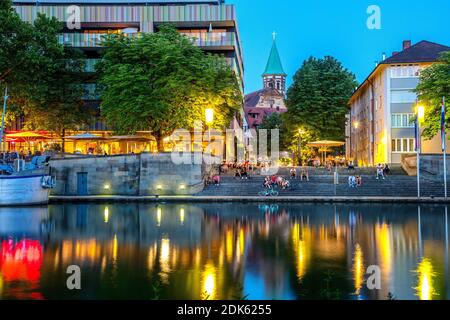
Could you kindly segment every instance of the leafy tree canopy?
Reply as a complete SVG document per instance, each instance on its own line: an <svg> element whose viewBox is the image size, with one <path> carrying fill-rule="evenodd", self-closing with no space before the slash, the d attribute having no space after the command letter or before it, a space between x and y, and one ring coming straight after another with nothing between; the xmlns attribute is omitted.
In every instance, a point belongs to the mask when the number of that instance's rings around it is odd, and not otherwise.
<svg viewBox="0 0 450 320"><path fill-rule="evenodd" d="M205 108L211 108L215 111L213 127L220 128L228 126L234 115L238 111L242 101L241 93L236 76L222 57L204 54L201 49L195 46L189 38L177 32L174 27L166 25L161 27L158 33L140 34L136 36L113 35L106 37L103 44L105 48L103 58L97 65L102 87L102 102L101 107L102 115L117 133L131 134L139 130L150 130L158 142L158 150L163 150L163 139L179 128L192 128L195 120L204 120Z"/></svg>
<svg viewBox="0 0 450 320"><path fill-rule="evenodd" d="M328 56L322 59L311 57L305 61L301 67L294 76L292 85L289 89L287 95L287 104L288 110L286 117L291 133L300 127L308 131L311 135L321 139L343 140L345 136L345 129L346 115L349 110L348 101L357 84L354 75L342 66L340 62L332 57Z"/></svg>
<svg viewBox="0 0 450 320"><path fill-rule="evenodd" d="M420 75L420 81L415 91L418 95L418 100L426 106L425 111L424 127L423 136L429 139L433 138L440 130L442 97L446 97L446 128L449 129L450 111L450 100L450 51L443 53L439 62L423 70Z"/></svg>

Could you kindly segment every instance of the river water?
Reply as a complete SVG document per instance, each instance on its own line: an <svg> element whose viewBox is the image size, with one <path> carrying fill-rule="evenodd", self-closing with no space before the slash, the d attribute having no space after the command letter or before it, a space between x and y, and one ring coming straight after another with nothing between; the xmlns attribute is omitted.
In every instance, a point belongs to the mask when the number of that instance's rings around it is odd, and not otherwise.
<svg viewBox="0 0 450 320"><path fill-rule="evenodd" d="M447 208L443 205L387 204L268 204L246 203L175 204L98 203L94 204L53 204L46 207L0 208L0 299L386 299L390 296L399 299L450 299L450 288ZM68 290L67 282L74 284L79 274L81 289ZM79 266L79 272L67 274L67 268L72 265Z"/></svg>

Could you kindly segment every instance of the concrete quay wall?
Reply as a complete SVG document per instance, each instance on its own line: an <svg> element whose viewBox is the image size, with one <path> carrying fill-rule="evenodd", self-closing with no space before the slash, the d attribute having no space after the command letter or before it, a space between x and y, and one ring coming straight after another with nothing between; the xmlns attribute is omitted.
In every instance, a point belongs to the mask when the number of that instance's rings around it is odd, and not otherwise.
<svg viewBox="0 0 450 320"><path fill-rule="evenodd" d="M56 178L56 187L50 193L54 196L88 196L92 195L103 196L115 195L132 196L177 195L193 195L203 190L203 178L212 168L203 164L176 164L172 161L170 153L144 153L133 155L101 156L91 156L76 158L54 159L49 163Z"/></svg>

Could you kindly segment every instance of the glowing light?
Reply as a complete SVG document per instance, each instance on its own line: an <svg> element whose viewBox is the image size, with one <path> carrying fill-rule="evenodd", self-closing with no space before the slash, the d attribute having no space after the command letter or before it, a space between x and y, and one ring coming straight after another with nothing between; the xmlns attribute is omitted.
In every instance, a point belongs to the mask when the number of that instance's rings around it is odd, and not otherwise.
<svg viewBox="0 0 450 320"><path fill-rule="evenodd" d="M363 261L363 259L364 259L362 250L359 244L356 244L355 249L353 263L354 282L355 290L355 294L359 295L364 282L364 278L365 268Z"/></svg>
<svg viewBox="0 0 450 320"><path fill-rule="evenodd" d="M210 108L206 108L208 109L205 109L205 120L207 125L209 125L213 123L214 117L214 110Z"/></svg>
<svg viewBox="0 0 450 320"><path fill-rule="evenodd" d="M180 184L179 188L182 190L186 189L186 185L184 184Z"/></svg>
<svg viewBox="0 0 450 320"><path fill-rule="evenodd" d="M296 255L296 269L297 277L300 282L306 273L308 260L308 249L306 239L310 244L310 234L308 230L304 230L304 228L300 228L300 225L297 223L295 223L292 228L291 234L295 257Z"/></svg>
<svg viewBox="0 0 450 320"><path fill-rule="evenodd" d="M113 241L113 260L117 260L118 252L118 243L117 236L115 233Z"/></svg>
<svg viewBox="0 0 450 320"><path fill-rule="evenodd" d="M358 129L359 125L359 122L358 121L354 121L353 124L354 128L357 129Z"/></svg>
<svg viewBox="0 0 450 320"><path fill-rule="evenodd" d="M232 259L233 253L233 235L232 230L227 230L226 235L226 254L227 260L229 263Z"/></svg>
<svg viewBox="0 0 450 320"><path fill-rule="evenodd" d="M184 208L181 208L179 213L180 217L180 223L183 224L184 222L185 215L185 211Z"/></svg>
<svg viewBox="0 0 450 320"><path fill-rule="evenodd" d="M157 225L158 227L161 226L162 214L162 212L161 208L157 208Z"/></svg>
<svg viewBox="0 0 450 320"><path fill-rule="evenodd" d="M167 263L169 259L170 253L170 240L167 238L163 238L161 241L161 245L160 262L163 263Z"/></svg>
<svg viewBox="0 0 450 320"><path fill-rule="evenodd" d="M433 278L436 276L433 270L433 266L430 260L425 257L418 265L416 272L418 276L418 286L414 289L416 289L416 294L420 300L432 300L433 296L435 293L433 282Z"/></svg>
<svg viewBox="0 0 450 320"><path fill-rule="evenodd" d="M419 105L415 108L417 108L417 115L419 122L419 123L423 123L425 115L425 107L421 105Z"/></svg>
<svg viewBox="0 0 450 320"><path fill-rule="evenodd" d="M109 190L110 189L110 185L109 184L105 184L104 187L105 190Z"/></svg>
<svg viewBox="0 0 450 320"><path fill-rule="evenodd" d="M381 264L383 271L383 275L389 276L390 274L392 258L390 229L388 225L384 223L384 224L380 225L376 227L376 234L378 241L380 250Z"/></svg>
<svg viewBox="0 0 450 320"><path fill-rule="evenodd" d="M207 263L203 272L202 278L203 282L202 287L202 299L207 300L214 300L216 297L216 274L215 269L212 263Z"/></svg>
<svg viewBox="0 0 450 320"><path fill-rule="evenodd" d="M107 223L109 222L109 208L106 206L104 209L104 222Z"/></svg>
<svg viewBox="0 0 450 320"><path fill-rule="evenodd" d="M158 190L162 190L162 184L161 186L160 184L156 186L157 191Z"/></svg>

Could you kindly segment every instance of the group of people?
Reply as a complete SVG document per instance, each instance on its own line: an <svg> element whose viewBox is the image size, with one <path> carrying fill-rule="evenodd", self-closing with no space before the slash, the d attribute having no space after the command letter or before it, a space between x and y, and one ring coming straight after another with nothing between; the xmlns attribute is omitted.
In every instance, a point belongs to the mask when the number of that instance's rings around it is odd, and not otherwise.
<svg viewBox="0 0 450 320"><path fill-rule="evenodd" d="M362 177L358 175L357 176L351 175L350 175L348 179L348 183L349 187L354 188L362 186Z"/></svg>
<svg viewBox="0 0 450 320"><path fill-rule="evenodd" d="M384 180L390 173L390 167L386 163L383 167L383 165L379 163L377 166L376 171L376 179L382 179Z"/></svg>
<svg viewBox="0 0 450 320"><path fill-rule="evenodd" d="M304 180L309 181L309 171L304 167L302 167L300 171L300 180L302 181ZM295 167L292 167L290 170L290 179L296 179L297 175L297 171Z"/></svg>
<svg viewBox="0 0 450 320"><path fill-rule="evenodd" d="M265 188L268 188L279 187L284 190L290 187L290 183L288 179L286 179L281 176L272 175L272 176L268 177L270 176L265 177L263 184L264 189Z"/></svg>
<svg viewBox="0 0 450 320"><path fill-rule="evenodd" d="M27 161L25 162L30 162L34 156L40 156L43 154L39 151L36 151L34 154L30 151L26 152L23 150L18 151L20 152L6 152L0 153L0 162L7 163L13 163L17 159L21 159Z"/></svg>

